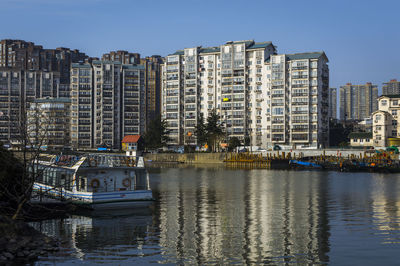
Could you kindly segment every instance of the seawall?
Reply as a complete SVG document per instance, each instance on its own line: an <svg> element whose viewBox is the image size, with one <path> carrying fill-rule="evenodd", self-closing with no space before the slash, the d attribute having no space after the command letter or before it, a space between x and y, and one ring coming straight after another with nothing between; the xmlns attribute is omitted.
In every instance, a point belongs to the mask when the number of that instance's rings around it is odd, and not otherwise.
<svg viewBox="0 0 400 266"><path fill-rule="evenodd" d="M158 154L145 154L144 157L145 161L160 162L168 162L185 163L208 164L212 163L221 164L225 158L225 153L188 153L184 154L170 153L160 153Z"/></svg>

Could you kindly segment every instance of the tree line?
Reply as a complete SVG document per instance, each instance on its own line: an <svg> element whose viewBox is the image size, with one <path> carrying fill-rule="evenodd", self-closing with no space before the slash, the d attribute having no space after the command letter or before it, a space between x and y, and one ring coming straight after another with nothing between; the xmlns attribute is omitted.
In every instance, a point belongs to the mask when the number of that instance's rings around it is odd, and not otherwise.
<svg viewBox="0 0 400 266"><path fill-rule="evenodd" d="M221 121L221 117L214 108L209 114L205 122L204 113L199 113L194 132L193 132L197 140L197 146L205 146L207 143L208 151L214 152L219 150L219 143L224 142L228 144L228 149L232 150L243 143L236 137L227 138L226 130L229 125L226 125L225 121ZM145 143L145 147L148 149L156 149L166 147L171 140L169 136L170 132L168 129L167 121L160 116L149 123L148 129L144 135Z"/></svg>

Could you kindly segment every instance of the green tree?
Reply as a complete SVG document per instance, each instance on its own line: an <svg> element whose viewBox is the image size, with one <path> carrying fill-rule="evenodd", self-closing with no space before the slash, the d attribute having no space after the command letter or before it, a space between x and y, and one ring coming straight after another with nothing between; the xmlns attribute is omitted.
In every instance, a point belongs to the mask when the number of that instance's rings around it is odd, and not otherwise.
<svg viewBox="0 0 400 266"><path fill-rule="evenodd" d="M207 142L207 134L205 122L203 113L200 113L199 116L196 127L195 128L195 134L197 138L197 143L202 146L203 145Z"/></svg>
<svg viewBox="0 0 400 266"><path fill-rule="evenodd" d="M236 137L233 137L229 139L229 145L228 147L229 151L233 151L236 147L240 146L241 144L240 140Z"/></svg>
<svg viewBox="0 0 400 266"><path fill-rule="evenodd" d="M207 142L212 151L216 151L216 145L217 141L223 134L224 133L220 121L220 117L217 113L215 109L213 109L207 118L206 130L207 134Z"/></svg>
<svg viewBox="0 0 400 266"><path fill-rule="evenodd" d="M169 135L168 137L169 131L167 128L167 123L163 118L162 120L160 115L158 117L149 123L148 129L144 136L145 140L145 147L151 149L160 148L167 145L167 144L170 140Z"/></svg>

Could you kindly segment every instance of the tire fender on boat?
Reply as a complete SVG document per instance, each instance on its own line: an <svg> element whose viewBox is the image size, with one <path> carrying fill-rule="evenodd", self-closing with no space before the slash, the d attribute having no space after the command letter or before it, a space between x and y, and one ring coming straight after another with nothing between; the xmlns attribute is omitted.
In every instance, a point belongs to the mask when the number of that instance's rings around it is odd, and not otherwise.
<svg viewBox="0 0 400 266"><path fill-rule="evenodd" d="M127 188L131 186L131 180L128 178L124 178L122 182L123 186Z"/></svg>
<svg viewBox="0 0 400 266"><path fill-rule="evenodd" d="M90 187L94 189L98 188L100 186L100 182L97 178L93 178L95 179L92 179L90 183Z"/></svg>
<svg viewBox="0 0 400 266"><path fill-rule="evenodd" d="M98 163L98 161L94 158L90 158L88 164L89 162L89 167L94 167L92 166L97 167Z"/></svg>

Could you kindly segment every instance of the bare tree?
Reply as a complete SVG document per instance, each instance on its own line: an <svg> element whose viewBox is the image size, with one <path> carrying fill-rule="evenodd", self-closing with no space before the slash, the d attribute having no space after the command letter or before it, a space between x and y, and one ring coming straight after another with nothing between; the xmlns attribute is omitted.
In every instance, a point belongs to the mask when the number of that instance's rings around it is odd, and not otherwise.
<svg viewBox="0 0 400 266"><path fill-rule="evenodd" d="M21 112L19 121L17 121L18 125L17 140L21 150L19 159L21 166L19 176L15 176L12 184L0 182L0 189L2 192L4 197L8 198L12 220L20 217L22 211L26 207L28 207L32 194L34 184L43 174L44 169L39 169L38 164L41 153L41 147L48 142L48 133L53 121L51 119L51 115L43 111L38 104L34 104L26 113L25 109Z"/></svg>

